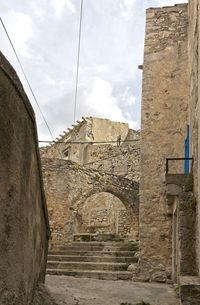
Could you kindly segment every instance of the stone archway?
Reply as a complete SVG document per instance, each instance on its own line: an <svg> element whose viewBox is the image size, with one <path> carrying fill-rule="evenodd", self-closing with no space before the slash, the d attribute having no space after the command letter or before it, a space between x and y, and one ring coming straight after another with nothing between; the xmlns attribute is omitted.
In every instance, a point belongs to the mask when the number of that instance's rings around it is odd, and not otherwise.
<svg viewBox="0 0 200 305"><path fill-rule="evenodd" d="M111 193L103 191L91 195L81 204L79 204L78 212L76 216L76 225L74 228L74 234L91 233L108 234L115 235L120 238L127 239L138 239L138 213L132 208L131 210L126 208L124 204L118 197Z"/></svg>
<svg viewBox="0 0 200 305"><path fill-rule="evenodd" d="M131 239L138 239L138 233L139 201L139 186L138 182L129 180L125 178L118 176L99 172L95 170L89 170L85 168L64 160L43 159L43 175L46 192L46 196L50 213L50 217L52 234L52 244L64 244L73 241L75 234L84 229L80 225L83 221L82 210L85 204L97 197L93 203L98 205L98 197L105 193L117 203L117 201L122 208L118 209L118 216L114 217L119 219L119 226L125 226L125 221L121 223L121 219L128 219L127 223L131 222L130 232L124 235ZM103 218L103 211L96 212L99 218ZM117 232L120 230L113 226L113 231ZM96 210L95 206L92 210ZM113 218L112 214L110 214L112 219Z"/></svg>

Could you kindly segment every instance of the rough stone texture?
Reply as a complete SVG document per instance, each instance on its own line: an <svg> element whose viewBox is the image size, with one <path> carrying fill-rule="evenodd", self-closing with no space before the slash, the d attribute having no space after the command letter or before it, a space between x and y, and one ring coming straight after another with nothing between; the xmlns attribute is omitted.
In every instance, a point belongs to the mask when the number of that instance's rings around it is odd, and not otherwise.
<svg viewBox="0 0 200 305"><path fill-rule="evenodd" d="M82 232L97 232L118 233L117 229L122 231L122 235L132 239L138 239L138 191L139 187L138 183L119 176L102 173L95 170L86 168L70 161L50 159L42 159L43 167L43 174L47 200L49 209L49 214L52 233L52 244L58 244L62 245L73 240L73 235ZM127 210L127 220L123 222L123 217L118 224L118 229L116 221L120 210ZM129 224L128 230L127 223Z"/></svg>
<svg viewBox="0 0 200 305"><path fill-rule="evenodd" d="M165 159L168 157L183 157L184 153L184 139L186 135L186 127L187 121L189 84L187 71L188 67L188 54L187 50L188 38L187 34L188 28L188 23L187 4L172 7L149 9L147 11L146 36L145 41L143 75L142 122L141 131L141 169L140 192L140 222L139 226L140 236L140 255L139 266L137 274L141 279L153 281L165 281L171 277L171 244L172 240L171 223L171 219L167 214L165 190ZM181 170L177 165L174 170Z"/></svg>
<svg viewBox="0 0 200 305"><path fill-rule="evenodd" d="M52 296L49 290L43 285L41 284L37 286L36 289L33 301L31 304L32 305L58 305Z"/></svg>
<svg viewBox="0 0 200 305"><path fill-rule="evenodd" d="M46 148L41 149L42 158L51 159L60 159L68 161L67 165L72 161L77 163L73 165L73 171L82 172L82 181L77 174L70 176L72 171L65 172L65 179L69 181L64 192L67 192L67 186L69 186L69 195L72 191L74 196L70 195L63 199L62 188L63 173L56 169L57 188L57 198L54 205L59 206L61 201L63 206L65 216L55 216L59 213L52 213L52 197L55 197L52 191L52 181L46 179L46 174L47 166L43 168L45 180L45 186L48 204L50 211L51 222L53 226L54 243L56 237L65 235L63 242L72 240L74 234L84 233L115 234L121 238L138 238L138 213L132 213L134 216L130 220L130 213L126 209L122 200L108 191L104 191L106 177L110 177L113 184L113 179L116 179L120 190L127 184L128 179L130 184L134 181L139 181L140 169L140 132L129 129L128 124L110 121L110 120L90 117L85 118L60 138L59 141ZM84 203L80 211L73 198L82 186L85 193L90 192L89 198L84 198ZM77 215L73 230L69 228L66 222L72 223L71 213L67 213L68 209L73 209L73 213ZM85 185L89 176L93 175L96 172L96 184L98 184L98 191L92 192L93 187L95 191L94 182L89 182ZM117 138L121 135L121 141L117 143ZM66 239L66 234L70 231L68 239ZM70 217L71 219L67 221L66 217ZM52 172L47 172L50 177ZM56 229L58 222L60 227ZM108 185L105 189L109 189ZM92 169L96 170L93 173ZM60 231L64 229L63 233Z"/></svg>
<svg viewBox="0 0 200 305"><path fill-rule="evenodd" d="M120 146L104 145L88 145L86 155L87 157L85 161L84 166L95 169L99 171L108 173L122 176L128 179L132 179L135 181L139 181L140 177L140 144L139 139L133 142L129 142Z"/></svg>
<svg viewBox="0 0 200 305"><path fill-rule="evenodd" d="M197 239L197 248L196 246L197 258L198 270L200 274L200 170L199 172L200 156L199 150L200 144L200 134L199 130L200 126L199 121L200 110L199 109L200 105L199 100L200 95L199 76L200 61L199 59L200 29L200 15L199 0L193 0L189 2L189 66L190 88L190 107L189 111L190 115L191 142L191 156L194 156L193 177L194 175L194 191L197 202Z"/></svg>
<svg viewBox="0 0 200 305"><path fill-rule="evenodd" d="M180 290L181 304L184 305L199 305L200 303L200 282L199 277L186 276L182 276L181 278L180 276Z"/></svg>
<svg viewBox="0 0 200 305"><path fill-rule="evenodd" d="M179 229L180 251L180 276L189 276L196 275L196 235L196 201L192 192L182 192L179 196Z"/></svg>
<svg viewBox="0 0 200 305"><path fill-rule="evenodd" d="M179 193L174 194L174 192L168 193L167 197L169 206L168 211L169 215L172 215L172 280L177 283L180 276L193 276L197 275L196 260L196 201L193 192L188 187L188 177L184 175L185 181L185 185L183 185L179 175L175 175L173 180L174 184L180 188ZM172 181L171 177L166 177L166 181ZM188 188L188 191L185 190Z"/></svg>
<svg viewBox="0 0 200 305"><path fill-rule="evenodd" d="M79 226L79 233L83 233L92 231L94 234L94 231L101 233L115 234L121 237L128 237L130 233L131 226L128 217L126 209L123 204L122 201L115 196L106 192L99 192L101 193L94 194L87 199L86 200L81 210L82 220ZM139 219L136 219L137 224Z"/></svg>
<svg viewBox="0 0 200 305"><path fill-rule="evenodd" d="M110 121L111 120L89 117L80 122L66 133L60 137L56 143L41 149L41 156L45 158L56 158L68 160L81 164L89 168L93 168L100 171L123 176L129 179L133 179L139 181L140 169L140 145L139 147L140 132L129 129L128 124ZM120 147L117 142L116 143L118 135L121 135ZM69 142L75 142L73 144Z"/></svg>
<svg viewBox="0 0 200 305"><path fill-rule="evenodd" d="M48 223L48 219L41 175L39 154L37 146L37 136L34 113L20 82L14 70L0 52L0 137L1 141L0 150L0 175L1 179L0 188L0 278L0 305L28 305L32 300L37 283L44 281L46 264L47 248L49 230Z"/></svg>

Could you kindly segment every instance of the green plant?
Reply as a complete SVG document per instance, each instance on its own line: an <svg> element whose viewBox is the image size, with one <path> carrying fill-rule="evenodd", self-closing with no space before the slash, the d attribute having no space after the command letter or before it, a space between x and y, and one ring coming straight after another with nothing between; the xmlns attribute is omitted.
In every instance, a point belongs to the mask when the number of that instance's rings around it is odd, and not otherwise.
<svg viewBox="0 0 200 305"><path fill-rule="evenodd" d="M190 207L194 209L196 208L196 204L197 202L195 197L193 193L190 193L190 194L187 199L187 203L188 207Z"/></svg>
<svg viewBox="0 0 200 305"><path fill-rule="evenodd" d="M115 234L109 234L109 241L111 241L116 242L114 241L119 242L121 241L122 243L124 240L124 239Z"/></svg>
<svg viewBox="0 0 200 305"><path fill-rule="evenodd" d="M185 183L185 187L184 187L186 192L193 191L193 173L192 172L190 173L189 174L186 179Z"/></svg>
<svg viewBox="0 0 200 305"><path fill-rule="evenodd" d="M83 236L85 235L81 236L81 241L84 242L89 242L90 240L90 236L88 235Z"/></svg>

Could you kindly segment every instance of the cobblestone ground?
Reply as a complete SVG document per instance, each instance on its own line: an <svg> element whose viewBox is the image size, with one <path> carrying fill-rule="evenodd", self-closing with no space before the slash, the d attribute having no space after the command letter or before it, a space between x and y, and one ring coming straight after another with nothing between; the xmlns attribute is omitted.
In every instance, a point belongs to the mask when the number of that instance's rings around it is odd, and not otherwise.
<svg viewBox="0 0 200 305"><path fill-rule="evenodd" d="M176 294L172 286L164 284L150 283L137 283L129 281L121 281L99 280L81 278L77 278L61 276L46 276L46 285L50 291L53 297L56 301L58 305L120 305L126 303L134 305L142 301L147 302L151 305L179 305L179 301L176 296Z"/></svg>

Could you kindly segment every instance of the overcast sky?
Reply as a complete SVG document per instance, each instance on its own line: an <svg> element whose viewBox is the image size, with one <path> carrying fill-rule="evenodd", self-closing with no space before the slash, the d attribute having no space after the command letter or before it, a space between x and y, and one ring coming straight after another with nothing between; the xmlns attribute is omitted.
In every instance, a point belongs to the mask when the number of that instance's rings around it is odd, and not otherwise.
<svg viewBox="0 0 200 305"><path fill-rule="evenodd" d="M137 68L143 61L143 52L145 21L145 9L149 7L172 5L188 1L180 0L84 0L80 64L80 73L78 93L76 119L81 119L82 116L95 116L120 121L128 122L131 128L140 129L140 115L141 83L142 71ZM57 136L73 124L74 100L77 54L79 22L80 14L80 0L6 0L0 2L0 13L14 44L39 103L54 135ZM0 27L1 38L0 43L1 50L17 71L36 113L39 137L40 140L51 139L49 133L29 91L2 27Z"/></svg>

